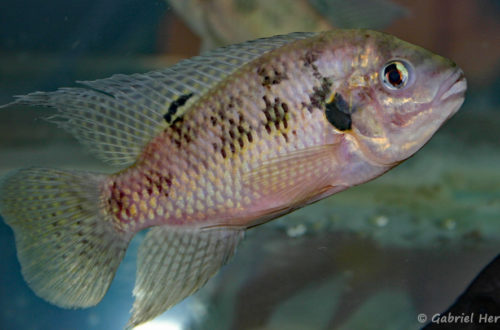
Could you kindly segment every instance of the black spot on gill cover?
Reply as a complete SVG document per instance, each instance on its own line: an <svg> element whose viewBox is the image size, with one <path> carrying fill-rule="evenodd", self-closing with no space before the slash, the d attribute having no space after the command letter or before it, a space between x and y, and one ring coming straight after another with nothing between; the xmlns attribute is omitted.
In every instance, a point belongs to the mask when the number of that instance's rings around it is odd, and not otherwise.
<svg viewBox="0 0 500 330"><path fill-rule="evenodd" d="M188 93L190 94L186 94L179 96L176 100L171 103L167 111L163 117L167 123L171 123L172 117L174 115L175 115L179 107L183 106L193 95L193 93Z"/></svg>
<svg viewBox="0 0 500 330"><path fill-rule="evenodd" d="M352 125L351 116L351 111L349 110L349 106L342 96L340 94L336 93L332 102L326 103L326 107L325 112L327 120L335 127L341 131L343 131L351 129L351 123Z"/></svg>

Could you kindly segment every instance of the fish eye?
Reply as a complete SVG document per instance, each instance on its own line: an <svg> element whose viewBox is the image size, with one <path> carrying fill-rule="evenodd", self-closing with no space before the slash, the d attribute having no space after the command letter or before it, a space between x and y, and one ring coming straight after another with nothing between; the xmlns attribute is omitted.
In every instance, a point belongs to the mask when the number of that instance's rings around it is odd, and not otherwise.
<svg viewBox="0 0 500 330"><path fill-rule="evenodd" d="M383 68L380 75L382 83L385 87L391 90L398 90L404 88L408 83L410 79L411 66L406 62L399 60L393 60L386 63Z"/></svg>

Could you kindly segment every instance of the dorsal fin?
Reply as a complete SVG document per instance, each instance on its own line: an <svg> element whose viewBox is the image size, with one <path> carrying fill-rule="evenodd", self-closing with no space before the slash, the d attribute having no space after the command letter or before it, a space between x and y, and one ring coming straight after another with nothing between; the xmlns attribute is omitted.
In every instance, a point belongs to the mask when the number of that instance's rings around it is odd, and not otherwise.
<svg viewBox="0 0 500 330"><path fill-rule="evenodd" d="M264 54L290 42L312 36L315 33L293 33L291 34L254 40L217 49L191 59L184 60L173 66L166 69L142 74L125 75L119 74L103 79L92 81L80 81L79 83L90 88L61 88L53 92L37 92L21 96L16 96L17 100L11 103L47 106L57 108L59 113L49 119L70 132L101 159L110 164L120 166L130 165L135 161L143 148L155 135L185 113L200 97L242 66Z"/></svg>

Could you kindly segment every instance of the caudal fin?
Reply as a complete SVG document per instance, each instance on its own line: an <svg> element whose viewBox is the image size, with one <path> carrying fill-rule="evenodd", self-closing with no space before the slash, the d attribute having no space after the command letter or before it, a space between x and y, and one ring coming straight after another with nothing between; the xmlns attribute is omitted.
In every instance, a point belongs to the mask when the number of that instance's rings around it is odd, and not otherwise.
<svg viewBox="0 0 500 330"><path fill-rule="evenodd" d="M100 189L106 176L91 173L38 168L19 170L7 175L0 183L0 211L6 222L14 231L18 256L24 278L37 295L50 302L62 307L86 307L96 305L105 294L124 255L131 236L119 232L114 229L110 220L105 218L100 197Z"/></svg>

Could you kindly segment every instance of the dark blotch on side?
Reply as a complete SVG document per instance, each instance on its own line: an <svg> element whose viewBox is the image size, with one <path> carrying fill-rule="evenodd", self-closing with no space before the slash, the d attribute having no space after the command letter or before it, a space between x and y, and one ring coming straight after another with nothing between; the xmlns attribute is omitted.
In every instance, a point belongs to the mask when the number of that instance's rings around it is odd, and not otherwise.
<svg viewBox="0 0 500 330"><path fill-rule="evenodd" d="M351 113L349 109L349 105L347 103L340 94L336 93L332 102L330 103L326 103L326 107L325 112L327 120L335 127L341 131L343 131L351 129L351 123L352 125L351 117Z"/></svg>
<svg viewBox="0 0 500 330"><path fill-rule="evenodd" d="M244 115L241 109L243 105L242 99L234 96L230 96L228 102L217 107L213 105L210 108L213 114L209 117L206 118L207 124L211 123L214 127L218 127L220 130L219 140L211 144L215 153L220 153L224 159L229 159L234 155L241 151L245 146L244 136L248 136L248 141L250 144L253 140L251 133L252 127L246 120Z"/></svg>
<svg viewBox="0 0 500 330"><path fill-rule="evenodd" d="M275 68L271 67L259 67L257 70L257 74L261 77L262 81L261 82L262 86L269 87L272 85L276 85L281 83L283 80L287 80L289 78L288 77L285 72L283 72Z"/></svg>
<svg viewBox="0 0 500 330"><path fill-rule="evenodd" d="M270 100L267 96L263 96L265 107L263 110L266 120L264 123L265 128L267 133L270 134L273 132L273 126L276 130L276 131L282 134L286 142L289 142L287 134L288 128L288 124L287 115L289 111L289 107L286 103L281 101L279 97L274 98L274 100Z"/></svg>
<svg viewBox="0 0 500 330"><path fill-rule="evenodd" d="M318 58L318 54L315 52L311 50L307 51L304 57L304 64L305 66L309 66L313 64L317 59Z"/></svg>
<svg viewBox="0 0 500 330"><path fill-rule="evenodd" d="M312 51L308 51L305 55L303 61L304 61L304 65L305 67L309 67L312 69L314 77L319 80L323 78L319 71L318 67L313 63L318 59L319 55L317 52Z"/></svg>
<svg viewBox="0 0 500 330"><path fill-rule="evenodd" d="M172 117L174 115L175 115L179 107L183 106L193 95L193 93L188 93L190 94L186 94L182 95L173 102L170 105L167 112L163 117L167 123L171 123Z"/></svg>
<svg viewBox="0 0 500 330"><path fill-rule="evenodd" d="M149 194L151 195L153 191L153 186L155 186L157 191L167 197L169 196L169 192L165 190L165 187L170 188L172 184L172 174L170 173L163 174L159 172L154 170L149 171L144 173L144 177L146 182L145 187Z"/></svg>
<svg viewBox="0 0 500 330"><path fill-rule="evenodd" d="M308 110L312 113L314 108L318 109L322 109L324 102L325 98L326 99L330 92L331 86L332 84L330 80L326 78L322 78L321 81L321 85L318 87L314 87L313 89L313 93L309 96L310 100L310 104L305 104Z"/></svg>

